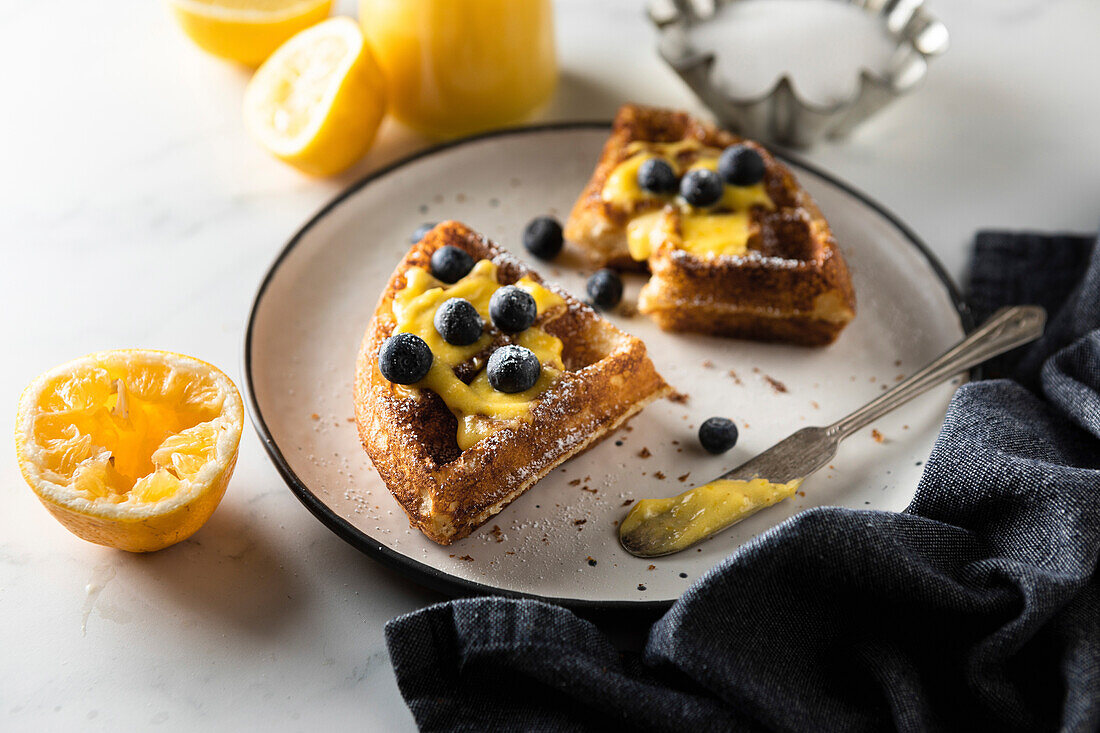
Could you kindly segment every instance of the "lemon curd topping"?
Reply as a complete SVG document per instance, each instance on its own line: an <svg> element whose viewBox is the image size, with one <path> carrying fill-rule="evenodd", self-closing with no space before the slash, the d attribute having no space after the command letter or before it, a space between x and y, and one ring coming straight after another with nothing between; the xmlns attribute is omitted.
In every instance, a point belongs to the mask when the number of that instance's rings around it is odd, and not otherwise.
<svg viewBox="0 0 1100 733"><path fill-rule="evenodd" d="M675 221L662 210L645 212L629 220L626 226L626 231L628 250L633 260L640 261L647 260L658 247L664 242L675 236Z"/></svg>
<svg viewBox="0 0 1100 733"><path fill-rule="evenodd" d="M628 209L638 202L664 202L668 205L658 211L648 211L632 218L627 225L628 248L633 259L646 260L664 241L700 257L724 255L739 256L747 252L752 229L750 209L756 205L771 210L775 207L762 183L746 186L725 185L722 199L712 207L699 209L690 205L680 197L651 193L638 184L638 170L645 161L654 158L662 158L671 165L678 177L690 170L704 168L716 171L721 150L705 146L697 140L689 139L670 143L633 142L627 149L629 157L618 165L609 176L601 192L601 197L605 202Z"/></svg>
<svg viewBox="0 0 1100 733"><path fill-rule="evenodd" d="M777 503L793 495L801 483L801 478L784 484L774 483L762 478L747 480L718 480L689 490L671 498L645 499L636 504L621 524L620 536L628 536L645 525L645 534L660 537L662 552L674 552L690 546L718 530L737 522L762 509Z"/></svg>
<svg viewBox="0 0 1100 733"><path fill-rule="evenodd" d="M492 295L501 285L497 281L497 267L491 260L479 260L467 275L452 285L446 285L422 268L411 268L406 274L406 286L395 294L392 308L397 323L393 333L409 332L417 335L427 343L434 357L431 368L426 377L410 387L394 386L396 391L410 396L419 388L429 389L439 395L458 421L457 442L463 451L500 429L518 421L529 421L531 410L540 395L558 379L564 370L561 341L535 325L513 337L513 342L531 350L541 363L541 373L534 387L522 392L509 394L492 389L482 362L475 365L481 370L468 385L453 372L455 368L483 354L494 338L487 330L476 342L467 346L457 346L447 343L436 330L433 321L436 309L446 300L456 297L468 300L486 323L490 323L489 302ZM538 317L565 304L561 297L526 276L514 284L534 297Z"/></svg>
<svg viewBox="0 0 1100 733"><path fill-rule="evenodd" d="M675 217L666 209L645 213L630 220L626 226L628 249L632 258L639 261L647 260L665 241L675 242L679 248L701 257L713 255L742 256L749 250L747 245L752 226L751 215L746 211L727 213L694 213L681 217L677 225Z"/></svg>
<svg viewBox="0 0 1100 733"><path fill-rule="evenodd" d="M708 254L738 256L746 254L751 227L751 218L747 210L732 213L691 215L683 218L681 226L682 249L702 257Z"/></svg>

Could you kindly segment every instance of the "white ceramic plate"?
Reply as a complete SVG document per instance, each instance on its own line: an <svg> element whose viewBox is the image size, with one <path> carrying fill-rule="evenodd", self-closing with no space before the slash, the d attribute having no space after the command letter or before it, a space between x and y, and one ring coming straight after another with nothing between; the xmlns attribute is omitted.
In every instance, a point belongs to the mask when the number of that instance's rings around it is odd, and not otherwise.
<svg viewBox="0 0 1100 733"><path fill-rule="evenodd" d="M609 129L603 124L565 124L492 133L426 151L361 181L328 205L285 246L257 293L246 336L244 368L253 420L269 454L295 494L320 520L353 545L428 585L456 593L485 592L535 596L577 606L661 606L678 597L689 584L739 545L802 510L821 504L897 511L908 505L954 388L944 384L845 442L832 465L806 481L800 494L745 521L696 549L650 562L628 556L617 546L616 526L629 500L674 494L726 471L804 425L830 423L936 356L965 333L968 320L946 275L910 232L878 206L834 179L792 161L791 167L828 217L853 272L859 315L832 347L813 349L660 332L645 316L609 316L619 327L644 339L660 373L689 399L684 403L659 401L592 450L564 464L469 537L443 548L413 529L362 451L352 419L354 358L380 292L409 245L409 234L424 222L455 218L481 231L572 292L583 294L585 274L564 257L551 264L534 261L521 248L521 231L533 216L550 213L563 219L589 175ZM726 455L713 458L697 447L696 426L712 414L733 417L741 429L740 443ZM643 280L629 277L627 299L632 299Z"/></svg>

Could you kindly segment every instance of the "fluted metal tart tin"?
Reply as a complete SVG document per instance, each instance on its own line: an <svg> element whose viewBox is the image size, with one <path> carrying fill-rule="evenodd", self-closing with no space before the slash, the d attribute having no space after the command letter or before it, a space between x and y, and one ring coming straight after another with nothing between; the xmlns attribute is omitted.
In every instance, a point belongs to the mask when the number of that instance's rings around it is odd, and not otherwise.
<svg viewBox="0 0 1100 733"><path fill-rule="evenodd" d="M723 7L744 0L651 0L648 9L650 19L660 31L658 52L725 127L745 136L793 147L808 147L826 138L842 138L889 103L918 86L927 74L930 59L945 52L950 42L947 28L924 8L921 0L847 0L881 21L882 30L895 45L894 53L884 69L860 69L855 93L846 99L827 104L814 103L796 91L795 82L790 73L780 70L773 85L763 94L743 97L731 95L716 78L715 69L719 51L711 48L700 48L693 42L691 30L700 24L711 22Z"/></svg>

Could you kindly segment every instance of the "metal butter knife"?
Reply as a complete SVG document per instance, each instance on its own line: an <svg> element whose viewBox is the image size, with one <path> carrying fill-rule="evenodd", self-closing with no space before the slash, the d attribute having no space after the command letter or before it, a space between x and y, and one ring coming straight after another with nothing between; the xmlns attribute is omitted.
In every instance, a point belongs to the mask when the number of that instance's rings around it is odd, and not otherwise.
<svg viewBox="0 0 1100 733"><path fill-rule="evenodd" d="M989 359L1036 339L1042 334L1046 318L1046 312L1039 306L1015 306L997 311L980 327L925 367L854 412L828 426L801 429L754 458L715 479L746 480L760 477L778 485L803 479L833 460L841 440L934 386ZM681 531L698 515L670 510L648 517L625 532L620 531L620 542L625 550L635 556L647 558L673 554L721 532L754 512L745 512L688 545L670 547L679 527Z"/></svg>

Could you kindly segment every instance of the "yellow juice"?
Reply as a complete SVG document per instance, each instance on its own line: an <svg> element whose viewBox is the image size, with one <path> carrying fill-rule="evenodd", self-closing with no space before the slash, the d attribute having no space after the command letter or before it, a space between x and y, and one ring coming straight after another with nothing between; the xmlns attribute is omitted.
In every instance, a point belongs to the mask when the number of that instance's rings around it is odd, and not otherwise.
<svg viewBox="0 0 1100 733"><path fill-rule="evenodd" d="M391 112L404 123L433 137L451 137L521 121L551 95L557 79L551 0L360 0L359 11L361 27L388 79Z"/></svg>

